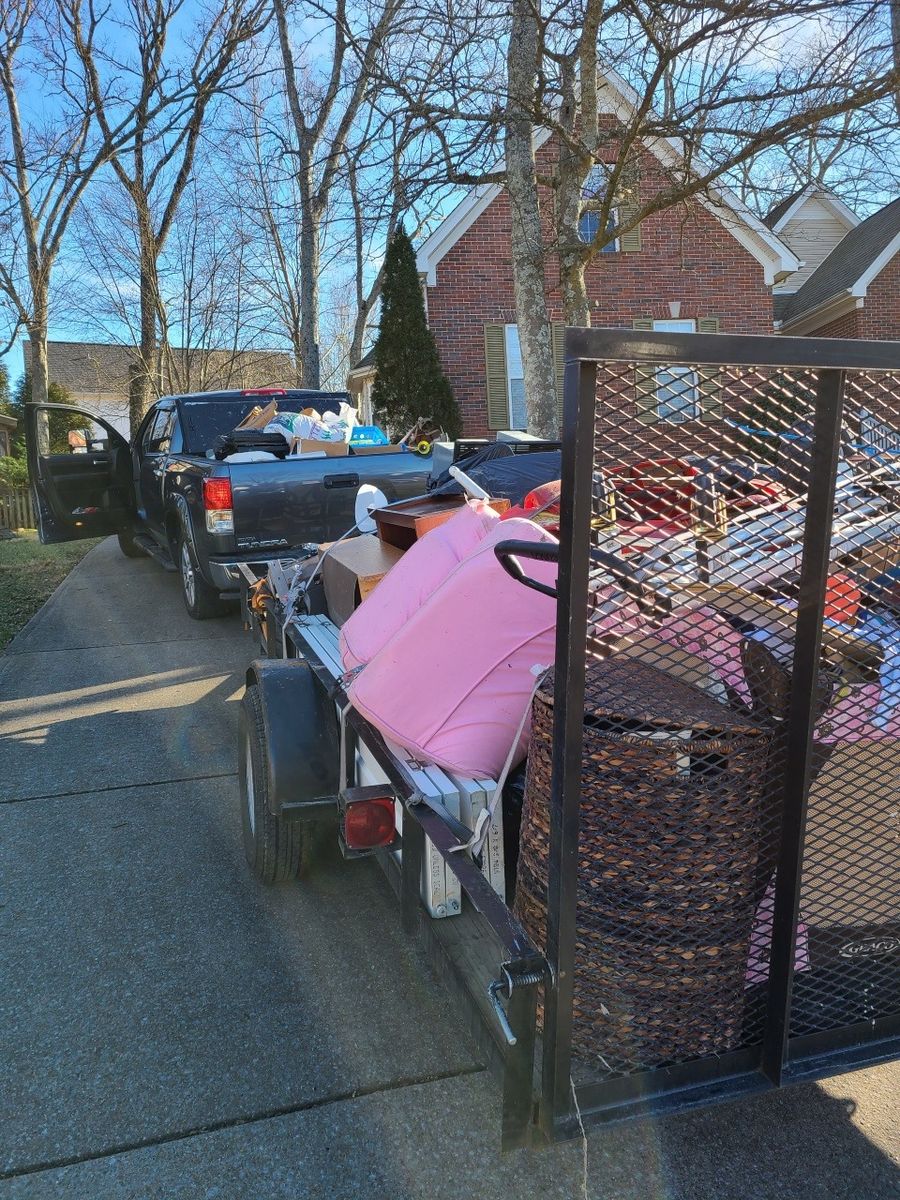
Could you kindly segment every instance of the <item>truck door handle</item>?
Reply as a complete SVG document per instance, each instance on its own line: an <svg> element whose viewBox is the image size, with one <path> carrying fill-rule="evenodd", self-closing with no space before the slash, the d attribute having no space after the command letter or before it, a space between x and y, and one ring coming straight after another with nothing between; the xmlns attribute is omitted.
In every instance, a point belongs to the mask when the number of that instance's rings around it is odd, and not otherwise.
<svg viewBox="0 0 900 1200"><path fill-rule="evenodd" d="M336 474L324 476L323 483L326 488L347 488L359 486L359 475L354 473Z"/></svg>

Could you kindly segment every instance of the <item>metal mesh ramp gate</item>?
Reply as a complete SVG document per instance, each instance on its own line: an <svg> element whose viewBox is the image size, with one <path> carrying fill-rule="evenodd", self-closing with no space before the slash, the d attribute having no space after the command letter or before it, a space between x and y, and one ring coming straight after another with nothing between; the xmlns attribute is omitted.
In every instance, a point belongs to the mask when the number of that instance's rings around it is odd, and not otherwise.
<svg viewBox="0 0 900 1200"><path fill-rule="evenodd" d="M569 330L567 348L558 641L555 673L536 700L516 913L547 955L555 977L544 998L543 1125L557 1134L574 1120L573 1082L583 1114L616 1114L667 1100L766 1086L892 1055L900 1050L900 354L896 345L843 341Z"/></svg>

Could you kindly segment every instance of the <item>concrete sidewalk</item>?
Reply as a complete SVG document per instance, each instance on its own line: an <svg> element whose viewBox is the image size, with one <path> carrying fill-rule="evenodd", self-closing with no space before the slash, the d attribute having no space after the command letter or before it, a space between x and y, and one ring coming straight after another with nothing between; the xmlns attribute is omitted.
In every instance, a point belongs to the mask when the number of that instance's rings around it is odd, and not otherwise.
<svg viewBox="0 0 900 1200"><path fill-rule="evenodd" d="M374 864L334 861L303 884L268 890L255 884L242 859L234 774L237 704L253 646L234 618L195 624L184 614L176 579L148 561L127 561L110 540L89 554L0 660L0 1064L0 1198L294 1198L519 1197L702 1198L849 1197L879 1200L900 1195L900 1069L895 1065L703 1112L594 1133L581 1144L499 1158L497 1094L455 1014L399 930L395 901Z"/></svg>

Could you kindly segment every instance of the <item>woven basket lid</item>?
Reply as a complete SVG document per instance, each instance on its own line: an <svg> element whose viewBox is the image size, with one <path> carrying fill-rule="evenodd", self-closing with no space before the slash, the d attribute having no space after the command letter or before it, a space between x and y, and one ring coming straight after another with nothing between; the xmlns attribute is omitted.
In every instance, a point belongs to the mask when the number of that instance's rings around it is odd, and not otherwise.
<svg viewBox="0 0 900 1200"><path fill-rule="evenodd" d="M704 730L748 736L765 736L766 730L746 715L709 695L701 689L639 659L622 656L614 656L590 665L586 673L585 716L598 718L611 722L636 722L661 729L681 729ZM547 703L553 703L554 672L550 672L538 692Z"/></svg>

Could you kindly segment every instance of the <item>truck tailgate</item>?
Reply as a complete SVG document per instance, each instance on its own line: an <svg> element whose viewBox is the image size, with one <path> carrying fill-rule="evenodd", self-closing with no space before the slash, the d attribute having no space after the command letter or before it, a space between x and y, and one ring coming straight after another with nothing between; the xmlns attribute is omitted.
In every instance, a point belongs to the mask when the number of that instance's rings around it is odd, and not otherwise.
<svg viewBox="0 0 900 1200"><path fill-rule="evenodd" d="M382 489L389 502L425 493L431 460L408 453L387 453L230 464L236 547L238 551L258 549L277 549L335 540L352 527L355 519L355 501L359 487L366 482Z"/></svg>

